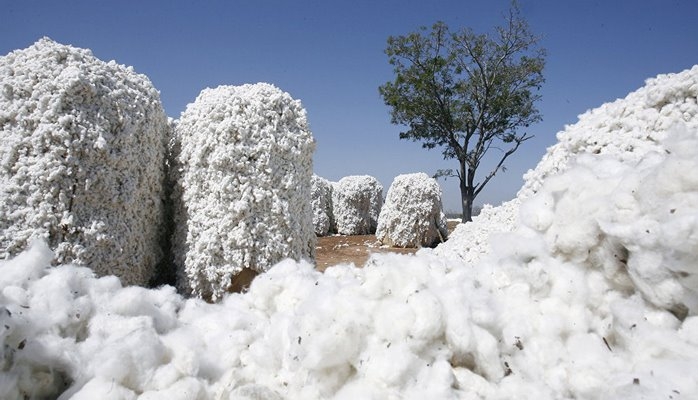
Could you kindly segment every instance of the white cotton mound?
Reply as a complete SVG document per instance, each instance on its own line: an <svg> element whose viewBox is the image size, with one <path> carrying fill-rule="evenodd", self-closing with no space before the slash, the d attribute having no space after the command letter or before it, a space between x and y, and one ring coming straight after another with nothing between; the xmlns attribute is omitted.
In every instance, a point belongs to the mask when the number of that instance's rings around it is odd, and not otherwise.
<svg viewBox="0 0 698 400"><path fill-rule="evenodd" d="M579 121L557 134L558 143L550 147L535 169L530 171L524 176L525 182L517 197L522 198L530 197L548 177L567 169L569 159L578 154L594 154L609 155L621 161L635 162L650 151L659 150L658 141L664 137L667 130L680 123L692 130L698 127L698 64L691 69L674 74L665 74L647 80L645 86L621 99L603 105L579 116Z"/></svg>
<svg viewBox="0 0 698 400"><path fill-rule="evenodd" d="M311 199L313 214L313 223L316 236L325 236L336 229L334 219L332 201L332 195L333 187L331 182L323 178L313 174L311 181Z"/></svg>
<svg viewBox="0 0 698 400"><path fill-rule="evenodd" d="M40 242L10 261L0 261L0 339L3 348L0 379L0 398L170 398L203 399L253 398L352 399L698 399L698 201L698 129L688 124L655 134L654 146L630 159L611 152L570 154L563 169L543 180L529 196L504 205L502 215L520 211L519 224L502 216L488 227L505 226L506 233L472 229L487 235L489 252L466 251L473 263L466 263L458 254L423 251L414 256L390 254L374 255L362 269L340 264L319 274L310 263L285 260L257 277L246 294L226 295L220 303L210 305L199 299L182 299L170 286L151 291L137 287L122 288L115 277L94 278L89 270L72 266L49 267L52 254ZM495 208L488 208L471 226L488 223L481 216L499 216ZM677 83L667 78L663 85Z"/></svg>
<svg viewBox="0 0 698 400"><path fill-rule="evenodd" d="M245 267L261 273L278 261L290 257L297 260L314 257L315 237L312 222L310 187L312 172L312 156L315 144L306 119L306 113L299 101L270 84L259 83L254 85L226 86L203 90L196 100L184 111L175 128L175 142L172 147L175 168L179 175L175 196L180 197L176 213L177 228L173 242L180 283L184 290L205 298L217 299L229 288L232 278Z"/></svg>
<svg viewBox="0 0 698 400"><path fill-rule="evenodd" d="M383 203L383 187L374 177L365 175L359 176L347 176L334 183L332 192L333 212L338 233L342 235L363 235L376 233L377 222Z"/></svg>
<svg viewBox="0 0 698 400"><path fill-rule="evenodd" d="M96 59L90 51L60 44L44 37L29 48L12 52L0 59L0 205L0 258L6 258L21 252L32 238L44 238L55 251L56 263L74 262L89 266L100 275L115 274L128 284L147 284L162 254L159 245L163 227L163 190L165 147L168 125L157 91L146 77L135 73L132 68Z"/></svg>
<svg viewBox="0 0 698 400"><path fill-rule="evenodd" d="M378 219L376 234L377 239L385 245L399 247L428 247L444 241L448 234L445 217L442 211L441 190L436 180L423 173L399 175L395 178L389 189Z"/></svg>
<svg viewBox="0 0 698 400"><path fill-rule="evenodd" d="M446 256L456 255L468 265L476 264L482 257L490 252L490 234L513 231L518 225L518 215L520 202L517 198L495 207L488 204L484 205L478 215L472 218L472 222L458 224L455 229L451 232L447 241L439 245L433 250L437 255ZM422 251L433 251L430 249L423 249Z"/></svg>
<svg viewBox="0 0 698 400"><path fill-rule="evenodd" d="M538 191L545 180L567 169L570 159L582 154L608 155L623 162L636 162L650 151L662 151L659 141L666 135L666 130L680 123L690 130L698 129L698 65L679 73L661 75L646 81L646 85L622 99L602 105L579 116L579 121L557 134L558 143L550 147L535 169L529 171L524 177L524 184L516 198L497 207L485 206L480 215L472 220L477 223L459 225L451 235L450 239L435 250L437 254L457 254L468 263L475 263L485 254L489 252L490 234L498 232L508 232L514 229L518 224L520 202L530 197Z"/></svg>

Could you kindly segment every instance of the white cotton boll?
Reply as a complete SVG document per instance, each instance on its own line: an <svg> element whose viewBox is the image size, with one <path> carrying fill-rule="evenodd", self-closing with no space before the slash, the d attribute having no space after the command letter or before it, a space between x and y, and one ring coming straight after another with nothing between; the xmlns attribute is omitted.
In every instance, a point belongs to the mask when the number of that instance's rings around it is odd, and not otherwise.
<svg viewBox="0 0 698 400"><path fill-rule="evenodd" d="M48 274L31 285L29 293L33 296L27 303L29 308L42 314L43 318L35 322L35 326L41 329L51 330L59 327L65 335L83 336L95 307L93 300L89 296L86 289L90 282L94 280L94 272L86 268L77 268L73 266L58 266L50 269Z"/></svg>
<svg viewBox="0 0 698 400"><path fill-rule="evenodd" d="M448 235L445 218L442 211L441 198L441 190L436 180L423 173L399 175L395 178L388 191L384 205L381 209L377 224L376 235L377 239L386 245L396 247L429 247L445 241Z"/></svg>
<svg viewBox="0 0 698 400"><path fill-rule="evenodd" d="M520 209L520 220L522 224L542 233L547 230L553 222L555 217L554 209L555 201L551 193L546 192L528 199L521 204Z"/></svg>
<svg viewBox="0 0 698 400"><path fill-rule="evenodd" d="M565 174L550 178L550 191L556 192L556 186L562 187L566 189L557 193L554 222L546 232L547 241L553 252L559 253L573 261L584 261L588 256L588 249L592 248L597 245L599 236L599 229L595 220L592 216L603 206L597 202L605 197L597 197L591 192L581 189L598 181L593 172L583 167L571 169ZM570 185L575 181L575 186ZM583 214L586 218L580 218ZM544 184L543 190L547 189Z"/></svg>
<svg viewBox="0 0 698 400"><path fill-rule="evenodd" d="M679 282L673 279L670 271L662 268L663 255L655 252L641 251L639 252L633 252L628 262L629 274L635 285L646 297L651 303L663 307L670 308L677 304L681 304L684 296L683 289Z"/></svg>
<svg viewBox="0 0 698 400"><path fill-rule="evenodd" d="M336 392L332 398L334 400L354 400L358 399L371 400L381 400L390 398L388 391L380 386L381 385L369 384L363 380L358 380L354 379L346 383L340 390Z"/></svg>
<svg viewBox="0 0 698 400"><path fill-rule="evenodd" d="M314 258L315 242L311 196L312 157L315 144L306 119L306 114L299 101L270 84L259 83L254 85L226 86L203 90L197 98L181 115L170 147L174 186L172 196L176 229L172 239L174 259L178 269L178 283L182 290L203 298L219 300L232 284L232 278L246 268L261 273L285 258Z"/></svg>
<svg viewBox="0 0 698 400"><path fill-rule="evenodd" d="M170 286L164 286L160 288L149 290L138 287L127 287L117 292L104 307L109 312L124 316L148 316L152 318L156 330L160 333L166 332L173 328L177 323L177 318L176 313L181 301L181 297L176 293L174 288Z"/></svg>
<svg viewBox="0 0 698 400"><path fill-rule="evenodd" d="M465 359L469 354L472 343L472 325L468 318L469 316L468 310L463 308L466 303L460 301L460 296L442 295L442 299L445 300L444 306L447 314L449 316L445 322L445 338L449 348L453 353L455 359ZM449 300L455 300L450 303Z"/></svg>
<svg viewBox="0 0 698 400"><path fill-rule="evenodd" d="M592 333L579 333L573 335L567 339L565 344L567 351L566 355L575 366L575 368L569 375L569 384L574 392L583 398L597 398L601 390L606 384L609 372L609 360L613 355L604 344L603 339L596 334Z"/></svg>
<svg viewBox="0 0 698 400"><path fill-rule="evenodd" d="M359 361L360 365L355 366L363 376L370 381L391 387L402 387L418 367L419 363L423 362L411 351L406 343L397 342L392 344L388 347L387 345L379 347L370 348L359 356Z"/></svg>
<svg viewBox="0 0 698 400"><path fill-rule="evenodd" d="M453 373L458 387L464 391L464 399L481 399L485 398L489 399L494 397L496 387L494 383L488 380L484 377L466 368L454 368ZM522 394L517 392L517 396Z"/></svg>
<svg viewBox="0 0 698 400"><path fill-rule="evenodd" d="M408 302L412 310L414 317L414 321L409 331L409 335L414 338L420 340L432 340L442 335L444 327L444 319L442 311L443 307L438 298L432 293L426 289L415 293L408 298Z"/></svg>
<svg viewBox="0 0 698 400"><path fill-rule="evenodd" d="M199 380L191 377L179 380L170 386L164 389L155 391L145 391L137 398L140 400L160 400L164 399L171 400L203 400L208 398L203 385Z"/></svg>
<svg viewBox="0 0 698 400"><path fill-rule="evenodd" d="M16 286L7 286L2 289L2 295L10 302L17 304L21 304L25 305L28 304L28 298L26 290L20 287Z"/></svg>
<svg viewBox="0 0 698 400"><path fill-rule="evenodd" d="M284 398L274 391L265 386L254 384L249 384L237 388L231 393L229 399L234 400L281 400Z"/></svg>
<svg viewBox="0 0 698 400"><path fill-rule="evenodd" d="M17 377L10 374L5 373L0 375L0 398L7 399L18 399L23 398L18 389L17 381Z"/></svg>
<svg viewBox="0 0 698 400"><path fill-rule="evenodd" d="M365 329L357 320L356 312L351 309L348 304L342 305L336 299L318 307L321 311L310 311L309 316L304 318L298 326L298 345L307 350L302 360L303 365L312 370L333 367L349 363L356 356L361 346L362 335Z"/></svg>
<svg viewBox="0 0 698 400"><path fill-rule="evenodd" d="M152 319L144 316L134 317L126 317L111 315L106 313L95 316L90 323L89 336L80 348L81 354L84 360L90 360L84 368L92 375L131 388L144 388L158 366L164 363L167 357L167 351L153 327Z"/></svg>
<svg viewBox="0 0 698 400"><path fill-rule="evenodd" d="M497 343L497 339L488 331L477 326L473 326L473 355L475 363L475 371L480 373L488 379L495 381L501 379L504 375L504 370L500 360L500 356Z"/></svg>
<svg viewBox="0 0 698 400"><path fill-rule="evenodd" d="M413 309L402 299L389 298L380 302L376 309L374 321L376 335L388 342L400 340L406 337L414 323L415 317Z"/></svg>
<svg viewBox="0 0 698 400"><path fill-rule="evenodd" d="M417 400L422 399L460 399L460 393L455 393L453 389L455 378L450 365L447 360L439 360L432 363L426 362L416 375L415 381L406 392L404 398Z"/></svg>
<svg viewBox="0 0 698 400"><path fill-rule="evenodd" d="M266 326L267 322L251 314L248 308L242 304L228 299L224 305L214 307L205 303L201 303L196 307L189 308L185 307L180 314L180 323L182 327L166 336L164 343L173 351L172 364L185 375L191 375L200 376L211 381L218 380L228 370L239 367L245 352L253 346L263 333L262 329ZM189 299L188 304L193 301Z"/></svg>
<svg viewBox="0 0 698 400"><path fill-rule="evenodd" d="M6 287L36 279L43 274L46 267L50 265L53 255L45 241L36 240L25 250L12 259L0 261L0 288Z"/></svg>
<svg viewBox="0 0 698 400"><path fill-rule="evenodd" d="M127 284L148 284L162 255L160 242L164 227L164 210L159 200L163 195L165 144L168 126L158 93L146 77L115 63L106 63L95 58L90 51L60 44L44 37L27 49L18 50L0 58L0 87L11 88L13 96L0 96L0 109L9 111L0 128L3 143L0 147L0 204L0 254L5 258L20 253L33 238L45 239L54 252L56 264L71 262L90 267L99 275L117 275Z"/></svg>
<svg viewBox="0 0 698 400"><path fill-rule="evenodd" d="M496 254L500 261L507 259L515 265L514 270L522 263L527 264L533 262L534 260L547 258L550 251L545 242L538 233L526 227L522 227L513 233L491 233L491 254ZM503 271L507 269L499 267L498 270Z"/></svg>
<svg viewBox="0 0 698 400"><path fill-rule="evenodd" d="M72 394L69 398L71 400L92 400L96 399L111 400L136 400L138 397L135 392L112 380L101 377L97 377L87 382L80 390ZM68 400L68 397L61 396L58 400Z"/></svg>
<svg viewBox="0 0 698 400"><path fill-rule="evenodd" d="M378 220L383 204L383 186L373 177L366 175L359 176L348 176L341 179L333 185L332 196L333 212L338 233L342 235L361 235L372 234L376 232Z"/></svg>

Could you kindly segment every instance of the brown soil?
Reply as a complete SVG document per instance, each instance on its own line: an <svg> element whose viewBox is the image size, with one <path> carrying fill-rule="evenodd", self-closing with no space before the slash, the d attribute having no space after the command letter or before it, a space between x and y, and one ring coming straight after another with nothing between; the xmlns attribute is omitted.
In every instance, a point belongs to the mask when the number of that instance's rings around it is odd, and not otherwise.
<svg viewBox="0 0 698 400"><path fill-rule="evenodd" d="M375 235L348 236L334 235L335 236L318 237L316 249L316 269L323 272L327 267L343 263L352 263L359 267L363 266L368 259L371 253L383 253L388 252L406 254L412 254L416 252L417 248L405 248L383 247L376 239ZM448 231L452 232L459 223L448 221Z"/></svg>
<svg viewBox="0 0 698 400"><path fill-rule="evenodd" d="M334 236L318 237L316 251L316 269L323 272L327 267L343 263L353 263L357 266L363 266L368 259L371 253L382 252L389 252L409 254L416 252L417 249L411 248L383 248L374 235L344 236L336 235Z"/></svg>

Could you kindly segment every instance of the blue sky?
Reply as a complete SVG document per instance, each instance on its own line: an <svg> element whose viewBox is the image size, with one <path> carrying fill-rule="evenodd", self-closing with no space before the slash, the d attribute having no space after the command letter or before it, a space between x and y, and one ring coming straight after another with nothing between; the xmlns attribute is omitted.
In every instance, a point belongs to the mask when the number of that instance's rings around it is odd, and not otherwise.
<svg viewBox="0 0 698 400"><path fill-rule="evenodd" d="M377 177L387 189L395 175L414 172L434 173L438 168L455 168L454 160L443 161L440 151L421 149L421 144L397 139L401 128L390 124L389 111L380 98L377 87L394 77L384 52L387 36L407 33L441 19L452 28L469 27L484 33L500 22L509 5L509 0L479 1L379 1L263 1L45 1L4 1L0 21L0 54L27 47L44 35L65 44L91 49L98 58L133 66L137 72L147 74L160 93L167 114L175 119L203 88L269 81L303 102L317 143L314 165L317 174L334 181L352 174L368 174ZM528 168L533 168L549 146L555 143L555 133L576 121L579 113L621 97L643 85L645 79L661 73L678 72L698 63L698 2L691 0L584 1L519 0L522 13L547 50L546 81L539 106L544 121L528 129L537 137L525 143L507 164L508 170L494 178L476 200L476 204L489 203L496 204L514 197ZM444 191L444 209L460 210L457 180L439 181Z"/></svg>

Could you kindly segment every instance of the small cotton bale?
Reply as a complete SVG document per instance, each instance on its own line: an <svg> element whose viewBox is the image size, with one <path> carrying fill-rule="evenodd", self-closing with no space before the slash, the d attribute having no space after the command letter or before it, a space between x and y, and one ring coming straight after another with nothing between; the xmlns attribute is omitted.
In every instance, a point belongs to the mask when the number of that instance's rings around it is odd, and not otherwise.
<svg viewBox="0 0 698 400"><path fill-rule="evenodd" d="M442 211L441 190L436 180L423 173L398 175L392 183L388 191L385 203L380 214L376 233L377 239L386 245L396 247L430 247L444 241L448 234L445 217Z"/></svg>
<svg viewBox="0 0 698 400"><path fill-rule="evenodd" d="M116 275L126 284L147 284L162 256L160 245L164 222L163 197L164 166L168 125L158 92L146 77L112 61L107 63L94 57L90 51L65 45L43 38L28 48L12 52L0 58L0 138L0 258L6 259L21 252L33 238L44 238L54 252L56 263L74 263L88 266L99 275Z"/></svg>
<svg viewBox="0 0 698 400"><path fill-rule="evenodd" d="M316 236L325 236L336 229L332 207L332 185L330 181L313 174L311 182L311 198L313 213L313 223Z"/></svg>
<svg viewBox="0 0 698 400"><path fill-rule="evenodd" d="M372 234L376 232L378 218L383 204L383 187L375 177L365 175L346 176L333 185L333 210L338 234L346 235L359 235Z"/></svg>
<svg viewBox="0 0 698 400"><path fill-rule="evenodd" d="M261 273L283 258L313 258L316 240L311 203L312 156L315 144L306 119L306 113L299 101L269 83L258 83L239 86L224 86L203 90L194 102L188 105L175 127L175 139L171 145L173 156L172 163L177 175L174 196L176 229L173 240L173 251L178 270L178 285L186 292L215 301L230 289L233 278L245 268Z"/></svg>

